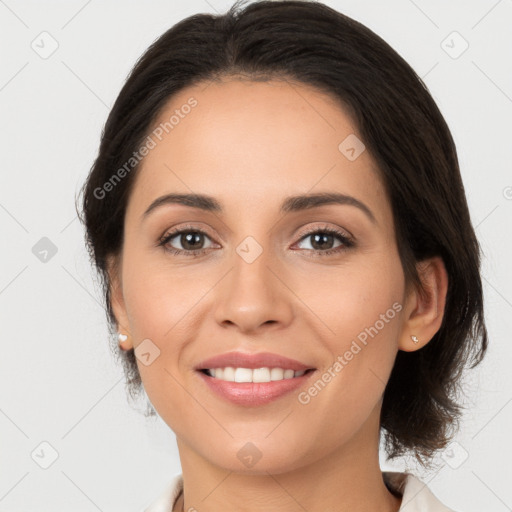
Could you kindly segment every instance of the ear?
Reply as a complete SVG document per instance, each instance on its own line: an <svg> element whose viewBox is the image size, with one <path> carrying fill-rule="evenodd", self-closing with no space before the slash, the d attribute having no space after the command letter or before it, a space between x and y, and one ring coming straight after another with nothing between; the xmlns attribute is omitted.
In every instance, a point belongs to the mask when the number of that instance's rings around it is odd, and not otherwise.
<svg viewBox="0 0 512 512"><path fill-rule="evenodd" d="M133 343L130 334L128 316L126 310L123 294L121 274L121 266L120 261L116 256L110 255L107 258L107 270L109 278L109 285L111 306L117 323L117 331L120 333L128 336L127 340L123 343L123 348L126 350L133 348Z"/></svg>
<svg viewBox="0 0 512 512"><path fill-rule="evenodd" d="M443 321L448 283L448 277L444 263L440 255L422 261L417 264L418 273L423 285L424 290L412 289L407 296L404 311L404 320L398 346L399 349L407 352L419 350L428 343L438 331ZM413 334L420 341L415 344L411 338Z"/></svg>

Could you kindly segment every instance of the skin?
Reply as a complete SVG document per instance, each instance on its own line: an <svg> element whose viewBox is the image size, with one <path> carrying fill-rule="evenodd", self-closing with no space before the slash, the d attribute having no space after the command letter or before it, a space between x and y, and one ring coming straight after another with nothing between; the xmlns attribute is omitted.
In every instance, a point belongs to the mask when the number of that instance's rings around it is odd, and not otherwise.
<svg viewBox="0 0 512 512"><path fill-rule="evenodd" d="M176 435L184 479L184 493L174 510L223 511L233 508L242 511L397 511L402 502L385 487L379 465L379 420L383 393L398 350L417 351L430 341L441 325L447 287L447 274L441 258L433 258L418 266L428 292L423 298L417 291L407 289L397 248L391 206L368 149L352 162L337 149L341 141L358 130L348 115L332 98L306 85L284 81L256 82L231 76L220 82L202 83L181 91L166 105L155 125L165 121L193 95L198 104L142 161L126 211L124 244L120 259L110 261L113 309L121 331L129 336L122 349L136 348L147 337L160 349L160 354L148 367L137 360L144 387L155 409ZM396 303L403 307L308 404L301 404L296 397L317 379L267 405L252 407L237 406L213 394L197 375L193 367L207 357L234 350L279 353L315 367L318 379L367 327L371 326ZM323 191L345 193L365 203L375 216L375 224L355 206L333 204L281 215L278 207L286 196ZM156 244L164 234L187 223L207 234L196 246L208 249L201 256L173 255ZM176 204L162 205L141 221L143 213L157 197L172 192L209 194L223 205L223 213L214 213ZM301 235L307 229L328 226L350 235L357 245L333 254L314 257L314 237ZM249 235L264 249L260 256L249 265L235 249ZM244 466L236 455L250 441L263 456L252 468ZM185 250L179 235L166 245ZM341 246L337 238L319 251ZM421 340L417 345L411 341L412 333Z"/></svg>

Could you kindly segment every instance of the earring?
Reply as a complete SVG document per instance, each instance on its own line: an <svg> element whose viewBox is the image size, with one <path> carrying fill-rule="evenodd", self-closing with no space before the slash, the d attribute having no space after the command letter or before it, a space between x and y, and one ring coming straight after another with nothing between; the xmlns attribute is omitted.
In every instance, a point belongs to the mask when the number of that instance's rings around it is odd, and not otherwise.
<svg viewBox="0 0 512 512"><path fill-rule="evenodd" d="M120 333L118 333L118 337L119 345L121 346L122 343L127 340L128 336L124 334Z"/></svg>
<svg viewBox="0 0 512 512"><path fill-rule="evenodd" d="M412 341L416 344L419 343L419 339L414 335L411 335L411 337Z"/></svg>

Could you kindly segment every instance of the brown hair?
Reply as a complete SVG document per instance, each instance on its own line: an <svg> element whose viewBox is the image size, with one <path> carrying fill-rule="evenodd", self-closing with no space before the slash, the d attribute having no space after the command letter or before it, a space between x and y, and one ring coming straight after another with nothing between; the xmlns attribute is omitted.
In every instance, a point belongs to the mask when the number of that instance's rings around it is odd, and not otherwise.
<svg viewBox="0 0 512 512"><path fill-rule="evenodd" d="M409 352L399 351L383 398L381 421L388 457L394 458L410 450L424 466L435 451L445 447L457 426L462 407L457 401L461 374L468 362L472 369L481 361L487 348L487 333L484 320L482 286L480 274L480 248L471 223L454 143L447 124L423 82L409 65L382 39L363 25L319 2L285 1L257 1L243 7L239 0L223 15L197 14L182 20L167 31L151 45L134 66L111 111L103 130L99 152L83 189L83 222L86 228L86 242L102 281L108 320L113 331L116 323L111 307L106 262L107 256L120 254L123 242L124 217L137 165L102 198L97 192L131 156L147 136L156 117L172 96L188 86L234 74L243 74L256 80L290 79L314 86L341 102L350 112L367 149L374 158L384 181L393 212L398 248L407 284L422 289L415 263L435 255L442 256L449 280L443 323L433 339L420 350ZM140 392L142 387L134 355L133 350L120 352L131 397Z"/></svg>

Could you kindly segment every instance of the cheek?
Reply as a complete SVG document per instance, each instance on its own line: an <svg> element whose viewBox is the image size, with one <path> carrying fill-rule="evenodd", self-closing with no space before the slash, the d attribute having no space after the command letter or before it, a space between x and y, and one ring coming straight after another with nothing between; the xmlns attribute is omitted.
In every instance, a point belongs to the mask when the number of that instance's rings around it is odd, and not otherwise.
<svg viewBox="0 0 512 512"><path fill-rule="evenodd" d="M316 322L320 319L319 326L330 340L331 350L338 349L342 350L348 341L359 338L364 341L367 330L376 324L377 330L385 336L396 330L399 323L398 315L403 297L404 284L402 267L399 260L382 254L381 258L377 255L355 263L345 267L331 268L328 272L323 269L318 269L309 272L308 278L298 278L294 286L298 296L303 299Z"/></svg>
<svg viewBox="0 0 512 512"><path fill-rule="evenodd" d="M315 285L310 287L308 305L329 329L321 329L327 334L320 339L330 354L321 373L335 374L334 379L325 374L326 381L330 378L325 400L330 403L343 404L342 409L335 409L334 416L343 415L347 410L351 411L356 425L360 414L359 422L374 407L383 392L393 366L398 348L398 341L402 320L404 276L398 255L390 249L389 252L382 251L352 267L332 273L330 279L325 275L313 276Z"/></svg>
<svg viewBox="0 0 512 512"><path fill-rule="evenodd" d="M342 282L324 281L324 293L318 294L324 298L313 301L319 311L318 315L330 329L330 333L321 339L330 355L319 372L318 380L301 396L301 402L308 415L312 431L324 431L322 446L327 452L331 444L351 437L365 422L378 405L383 393L396 357L401 320L403 275L400 264L382 259L379 264L371 265L353 272L344 272Z"/></svg>
<svg viewBox="0 0 512 512"><path fill-rule="evenodd" d="M212 285L212 276L203 271L200 266L196 266L193 271L185 263L182 267L168 264L165 257L151 258L146 254L134 247L129 251L127 246L125 253L126 257L123 263L123 286L126 308L132 330L137 339L149 338L159 340L169 337L176 338L175 333L182 327L181 322L186 323L187 316L194 306L208 291Z"/></svg>

